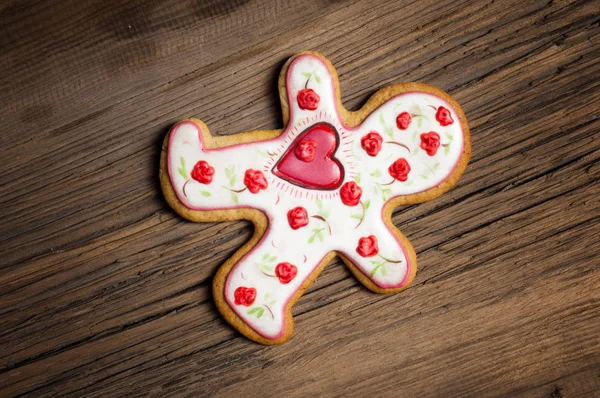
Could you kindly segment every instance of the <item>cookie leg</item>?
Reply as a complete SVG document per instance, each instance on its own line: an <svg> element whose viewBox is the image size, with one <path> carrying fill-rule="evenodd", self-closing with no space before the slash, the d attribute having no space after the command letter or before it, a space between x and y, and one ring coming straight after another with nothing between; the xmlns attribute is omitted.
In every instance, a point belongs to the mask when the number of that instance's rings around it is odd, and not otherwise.
<svg viewBox="0 0 600 398"><path fill-rule="evenodd" d="M379 228L375 229L367 228L361 230L354 250L350 251L338 252L346 264L357 278L368 288L378 293L392 293L401 290L410 284L416 273L416 256L413 248L409 241L394 227L387 226L387 228Z"/></svg>
<svg viewBox="0 0 600 398"><path fill-rule="evenodd" d="M289 310L297 293L312 281L318 265L322 263L328 251L324 248L319 248L308 254L305 247L293 239L283 239L281 229L290 227L274 224L267 231L255 247L244 255L234 265L226 264L224 272L219 272L216 278L223 278L214 287L220 290L214 293L223 298L216 301L219 308L234 327L250 337L265 343L279 340L291 332L292 322Z"/></svg>

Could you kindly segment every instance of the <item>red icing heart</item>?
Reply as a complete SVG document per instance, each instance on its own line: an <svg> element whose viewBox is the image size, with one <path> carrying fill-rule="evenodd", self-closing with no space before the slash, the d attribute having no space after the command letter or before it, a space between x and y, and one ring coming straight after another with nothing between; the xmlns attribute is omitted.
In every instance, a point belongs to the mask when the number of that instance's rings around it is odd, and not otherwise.
<svg viewBox="0 0 600 398"><path fill-rule="evenodd" d="M319 189L330 190L337 189L343 180L344 171L341 164L333 155L339 144L338 136L334 127L326 123L318 123L308 128L298 136L277 163L272 170L275 175L295 185L310 189ZM301 142L310 140L316 142L316 147L314 160L307 162L301 160L295 155L296 148Z"/></svg>

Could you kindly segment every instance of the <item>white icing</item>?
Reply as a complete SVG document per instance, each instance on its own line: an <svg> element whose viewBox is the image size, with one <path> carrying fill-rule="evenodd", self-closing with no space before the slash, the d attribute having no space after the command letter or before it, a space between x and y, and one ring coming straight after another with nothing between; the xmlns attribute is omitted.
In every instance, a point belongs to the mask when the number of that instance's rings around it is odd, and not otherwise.
<svg viewBox="0 0 600 398"><path fill-rule="evenodd" d="M463 135L458 116L447 102L436 96L419 92L402 94L391 99L376 110L358 128L350 129L344 126L337 113L333 78L323 61L312 55L304 55L295 59L288 69L287 89L291 115L287 129L276 139L213 150L204 150L198 127L190 122L184 122L173 129L168 149L168 165L173 187L179 199L189 208L199 210L245 207L260 209L269 217L269 227L261 242L233 267L227 279L225 297L232 309L251 327L266 338L277 339L284 333L286 304L328 252L337 251L344 254L377 285L383 288L396 288L404 285L410 272L407 255L396 238L386 226L381 217L383 205L392 197L419 192L439 185L451 172L460 158L463 148ZM362 206L349 207L341 203L339 190L321 191L298 187L273 175L270 171L296 136L317 122L328 122L338 130L340 143L335 155L345 169L344 182L356 180L363 191L361 202L370 202L363 221L357 229ZM295 94L305 86L307 78L303 73L314 73L319 77L312 75L308 86L321 97L317 111L302 110L298 106ZM369 156L361 147L361 138L371 131L379 132L384 141L394 141L410 147L410 153L400 145L385 143L376 157ZM237 194L229 190L244 190L244 172L248 169L261 170L270 185L255 195L246 190ZM287 212L298 206L304 207L310 216L317 215L326 218L331 228L331 236L325 222L312 217L306 227L294 230L288 225ZM359 238L376 235L380 254L389 260L402 261L398 263L385 262L380 256L363 258L356 251ZM207 162L216 170L212 182L206 185L189 178L193 166L199 159ZM387 169L397 158L405 158L412 167L406 182L395 181L392 185L379 185L393 181ZM297 266L298 274L289 284L282 284L277 277L266 276L264 272L274 274L274 268L280 262L288 262ZM438 132L445 147L440 147L433 157L420 148L420 133ZM256 299L250 307L234 304L234 290L240 286L256 288ZM435 119L436 109L439 105L449 109L454 123L443 128ZM396 116L404 110L415 115L407 131L396 128ZM187 178L177 171L183 167Z"/></svg>

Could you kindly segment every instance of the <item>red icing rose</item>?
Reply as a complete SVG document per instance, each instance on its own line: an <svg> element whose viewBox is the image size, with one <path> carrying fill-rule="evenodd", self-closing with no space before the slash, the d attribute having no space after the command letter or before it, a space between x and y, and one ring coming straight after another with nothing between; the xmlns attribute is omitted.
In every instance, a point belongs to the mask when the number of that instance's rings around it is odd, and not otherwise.
<svg viewBox="0 0 600 398"><path fill-rule="evenodd" d="M378 248L378 243L376 237L372 235L360 238L356 250L359 255L363 257L372 257L378 254L379 249Z"/></svg>
<svg viewBox="0 0 600 398"><path fill-rule="evenodd" d="M362 194L362 190L360 186L353 181L344 183L340 189L340 193L341 199L344 204L348 206L355 206L359 203Z"/></svg>
<svg viewBox="0 0 600 398"><path fill-rule="evenodd" d="M375 131L372 131L367 134L361 138L361 145L363 149L367 152L367 154L373 157L377 155L381 149L381 147L383 140L381 136Z"/></svg>
<svg viewBox="0 0 600 398"><path fill-rule="evenodd" d="M446 126L452 124L454 121L449 110L446 108L442 106L441 106L437 108L436 119L440 124L442 126Z"/></svg>
<svg viewBox="0 0 600 398"><path fill-rule="evenodd" d="M296 230L309 224L309 220L308 215L306 210L304 207L298 206L288 211L287 216L289 224L292 229Z"/></svg>
<svg viewBox="0 0 600 398"><path fill-rule="evenodd" d="M424 133L420 135L421 142L420 144L420 148L426 151L429 156L434 156L436 153L440 145L440 137L438 133L432 131L428 133Z"/></svg>
<svg viewBox="0 0 600 398"><path fill-rule="evenodd" d="M201 183L206 184L211 184L215 171L216 170L207 163L207 162L202 160L197 162L194 167L191 173L191 177L195 180Z"/></svg>
<svg viewBox="0 0 600 398"><path fill-rule="evenodd" d="M305 110L309 110L313 111L317 109L320 99L319 95L311 89L303 89L298 92L297 99L298 104L301 109Z"/></svg>
<svg viewBox="0 0 600 398"><path fill-rule="evenodd" d="M297 274L297 268L296 266L286 262L282 262L277 265L275 269L275 273L279 280L283 284L287 284L295 278Z"/></svg>
<svg viewBox="0 0 600 398"><path fill-rule="evenodd" d="M405 181L408 179L408 175L411 169L409 164L406 159L402 158L398 158L393 164L389 166L388 171L391 176L395 179L401 181Z"/></svg>
<svg viewBox="0 0 600 398"><path fill-rule="evenodd" d="M406 112L402 112L397 116L396 121L397 128L401 130L406 130L409 126L412 120L412 117L410 113Z"/></svg>
<svg viewBox="0 0 600 398"><path fill-rule="evenodd" d="M304 162L310 162L314 160L317 146L317 142L313 140L302 140L296 147L294 152L297 158Z"/></svg>
<svg viewBox="0 0 600 398"><path fill-rule="evenodd" d="M251 306L255 300L257 295L257 292L255 288L241 287L237 288L234 292L235 305Z"/></svg>
<svg viewBox="0 0 600 398"><path fill-rule="evenodd" d="M261 189L265 190L268 186L267 181L262 171L258 170L248 169L245 173L244 179L244 183L250 192L254 194L258 193Z"/></svg>

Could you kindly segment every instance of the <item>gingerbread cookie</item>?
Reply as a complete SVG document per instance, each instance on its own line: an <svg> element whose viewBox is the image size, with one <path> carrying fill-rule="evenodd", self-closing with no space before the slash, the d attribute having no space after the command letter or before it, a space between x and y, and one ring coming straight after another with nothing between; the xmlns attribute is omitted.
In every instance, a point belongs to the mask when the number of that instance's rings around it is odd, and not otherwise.
<svg viewBox="0 0 600 398"><path fill-rule="evenodd" d="M463 110L449 95L433 87L418 83L398 84L377 91L358 112L348 112L341 104L337 74L328 60L315 52L304 52L291 58L283 67L279 83L285 130L257 131L222 137L212 137L204 123L196 119L184 120L173 127L164 142L160 168L161 185L168 203L183 217L196 222L248 219L255 224L254 236L219 269L214 279L213 292L218 309L229 323L247 337L265 345L285 342L293 332L292 306L334 256L339 256L361 283L376 293L395 293L408 286L416 274L416 255L410 243L391 222L392 211L396 206L430 200L451 188L465 170L470 154L469 128Z"/></svg>

